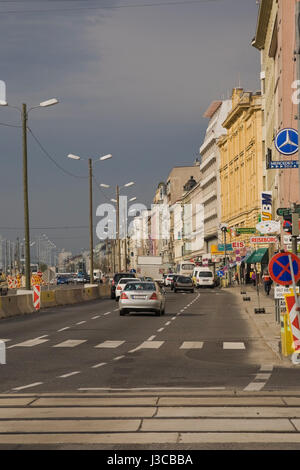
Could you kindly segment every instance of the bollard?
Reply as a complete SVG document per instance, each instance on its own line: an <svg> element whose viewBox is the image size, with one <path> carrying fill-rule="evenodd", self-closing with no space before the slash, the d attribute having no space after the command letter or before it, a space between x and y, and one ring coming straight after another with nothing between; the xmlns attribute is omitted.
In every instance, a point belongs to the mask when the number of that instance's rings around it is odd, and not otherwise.
<svg viewBox="0 0 300 470"><path fill-rule="evenodd" d="M243 297L243 301L249 301L252 299L249 297Z"/></svg>
<svg viewBox="0 0 300 470"><path fill-rule="evenodd" d="M243 294L246 294L246 291L242 291L239 293Z"/></svg>
<svg viewBox="0 0 300 470"><path fill-rule="evenodd" d="M265 310L265 308L255 308L254 310L255 314L260 313L258 314L262 313L266 313Z"/></svg>
<svg viewBox="0 0 300 470"><path fill-rule="evenodd" d="M5 342L1 340L0 341L0 364L6 364L6 353Z"/></svg>

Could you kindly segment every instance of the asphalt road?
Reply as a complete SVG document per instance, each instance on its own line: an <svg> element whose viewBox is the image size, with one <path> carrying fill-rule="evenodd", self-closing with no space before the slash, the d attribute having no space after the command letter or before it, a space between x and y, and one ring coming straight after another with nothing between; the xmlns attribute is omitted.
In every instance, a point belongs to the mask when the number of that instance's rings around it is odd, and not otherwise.
<svg viewBox="0 0 300 470"><path fill-rule="evenodd" d="M281 387L283 375L285 386L298 387L300 378L298 371L281 368L277 358L262 340L247 316L241 309L234 296L226 291L203 289L191 294L167 292L166 314L160 318L148 313L119 316L118 305L114 300L101 300L67 307L44 309L41 313L1 320L1 337L6 343L6 365L0 366L1 379L0 392L22 391L59 392L107 388L206 387L216 389L257 390L262 388L261 381L258 389L255 383L256 374L265 374L264 388Z"/></svg>
<svg viewBox="0 0 300 470"><path fill-rule="evenodd" d="M101 300L65 307L45 309L38 313L0 320L1 339L6 343L6 364L0 365L0 448L99 449L166 449L298 449L300 444L300 373L297 367L283 365L273 350L268 347L238 297L229 291L203 289L191 294L167 292L166 314L158 318L150 313L120 316L115 300Z"/></svg>

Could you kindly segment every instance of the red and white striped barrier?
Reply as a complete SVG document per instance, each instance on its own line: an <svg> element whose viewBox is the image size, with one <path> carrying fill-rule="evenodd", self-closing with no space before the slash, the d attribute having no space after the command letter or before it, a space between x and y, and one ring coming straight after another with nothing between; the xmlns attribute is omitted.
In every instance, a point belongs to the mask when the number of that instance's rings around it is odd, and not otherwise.
<svg viewBox="0 0 300 470"><path fill-rule="evenodd" d="M39 310L40 309L41 299L41 286L39 285L34 285L33 288L33 303L35 310Z"/></svg>

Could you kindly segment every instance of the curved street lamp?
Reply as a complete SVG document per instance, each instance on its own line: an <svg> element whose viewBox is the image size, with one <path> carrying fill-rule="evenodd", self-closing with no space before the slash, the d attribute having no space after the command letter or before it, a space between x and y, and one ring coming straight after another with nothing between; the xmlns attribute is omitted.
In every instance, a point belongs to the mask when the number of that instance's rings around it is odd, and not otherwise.
<svg viewBox="0 0 300 470"><path fill-rule="evenodd" d="M27 110L27 106L24 102L21 108L11 105L5 101L0 101L0 106L4 106L13 108L18 110L21 114L22 125L23 145L23 183L24 205L24 224L25 246L25 281L26 289L29 290L31 289L31 280L30 257L30 239L29 216L28 188L28 175L27 152L27 127L28 115L31 110L36 109L42 107L47 107L52 106L60 102L57 98L53 98L42 102L37 106L32 107Z"/></svg>
<svg viewBox="0 0 300 470"><path fill-rule="evenodd" d="M94 284L94 256L93 225L93 190L92 181L93 177L92 166L93 162L97 162L107 160L112 158L112 154L108 154L95 159L89 158L88 159L72 154L68 154L68 158L75 160L88 160L89 172L89 226L90 248L90 284Z"/></svg>

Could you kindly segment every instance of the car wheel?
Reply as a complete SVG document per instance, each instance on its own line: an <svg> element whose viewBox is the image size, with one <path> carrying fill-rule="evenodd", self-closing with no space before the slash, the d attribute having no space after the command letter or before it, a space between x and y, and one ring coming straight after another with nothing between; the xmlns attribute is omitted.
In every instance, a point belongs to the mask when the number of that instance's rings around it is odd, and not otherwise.
<svg viewBox="0 0 300 470"><path fill-rule="evenodd" d="M119 312L120 316L124 316L127 312L123 309L122 308Z"/></svg>
<svg viewBox="0 0 300 470"><path fill-rule="evenodd" d="M193 290L192 288L191 293L194 293L194 289Z"/></svg>
<svg viewBox="0 0 300 470"><path fill-rule="evenodd" d="M161 312L162 311L159 310L155 311L155 316L161 316Z"/></svg>

